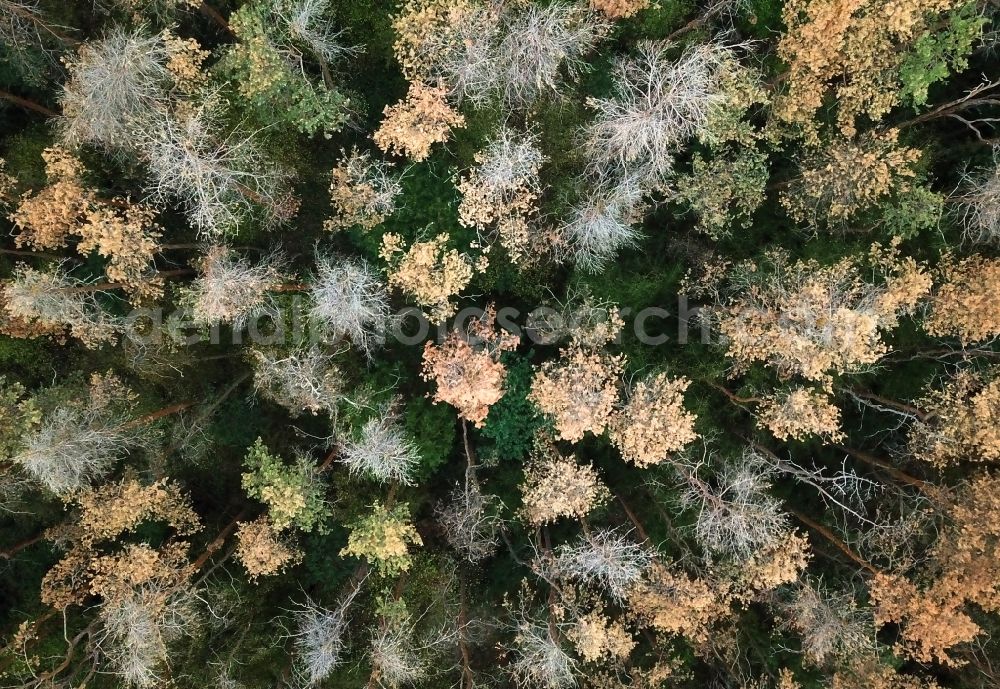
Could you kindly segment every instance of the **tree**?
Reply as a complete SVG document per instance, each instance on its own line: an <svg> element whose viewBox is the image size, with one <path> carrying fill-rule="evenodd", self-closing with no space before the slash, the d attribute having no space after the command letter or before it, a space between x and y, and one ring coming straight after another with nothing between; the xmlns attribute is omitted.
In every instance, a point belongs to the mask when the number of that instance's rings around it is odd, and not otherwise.
<svg viewBox="0 0 1000 689"><path fill-rule="evenodd" d="M471 257L454 249L446 249L450 237L446 234L439 234L427 241L416 241L407 249L401 236L393 233L383 235L380 257L389 263L388 280L389 285L410 294L433 321L441 321L454 314L456 307L452 298L468 285L475 273Z"/></svg>
<svg viewBox="0 0 1000 689"><path fill-rule="evenodd" d="M254 264L226 245L216 244L207 247L196 263L200 274L181 290L181 301L191 309L195 324L213 326L223 323L231 323L235 329L240 330L263 315L277 311L276 306L271 294L281 283L285 266L285 259L280 253L267 254L262 261Z"/></svg>
<svg viewBox="0 0 1000 689"><path fill-rule="evenodd" d="M707 160L697 153L692 160L692 170L690 174L680 176L677 181L677 197L686 203L697 218L696 229L714 239L731 236L733 225L747 227L754 213L763 203L769 174L766 155L754 149L737 152L733 157L717 157Z"/></svg>
<svg viewBox="0 0 1000 689"><path fill-rule="evenodd" d="M543 96L557 93L560 78L564 74L573 80L586 71L585 57L603 37L609 27L605 22L579 5L554 1L546 5L530 4L519 7L514 6L501 15L502 25L489 73L492 77L491 95L498 95L501 103L510 108L527 109Z"/></svg>
<svg viewBox="0 0 1000 689"><path fill-rule="evenodd" d="M973 42L966 39L954 54L948 55L944 44L935 47L932 26L943 19L942 15L965 4L960 0L920 3L907 0L894 4L887 16L885 4L861 0L846 6L837 0L795 0L783 6L783 17L787 30L778 44L778 54L788 64L787 89L775 103L775 113L780 120L796 128L811 142L817 141L818 123L815 116L831 89L837 102L837 126L846 137L853 137L857 131L857 120L864 115L876 123L899 103L907 89L918 104L925 100L927 86L948 73L948 66L961 68ZM927 68L938 65L944 68L944 72ZM909 75L923 82L915 85ZM908 90L903 80L910 81Z"/></svg>
<svg viewBox="0 0 1000 689"><path fill-rule="evenodd" d="M447 142L450 129L464 126L466 119L445 101L446 92L443 87L429 86L419 82L415 82L410 85L405 99L399 103L385 108L383 112L384 118L380 127L373 136L374 141L383 151L409 157L416 163L429 157L432 144Z"/></svg>
<svg viewBox="0 0 1000 689"><path fill-rule="evenodd" d="M621 179L602 182L592 189L587 190L579 202L572 206L559 232L566 245L566 253L586 272L598 273L622 250L636 246L643 234L635 227L642 221L647 209L644 197L646 192L639 183L639 176L630 176Z"/></svg>
<svg viewBox="0 0 1000 689"><path fill-rule="evenodd" d="M415 445L406 435L394 410L390 407L377 410L375 416L364 423L356 437L350 439L342 446L339 461L345 465L352 476L362 476L383 483L398 483L402 485L414 485L413 473L420 461L419 451Z"/></svg>
<svg viewBox="0 0 1000 689"><path fill-rule="evenodd" d="M609 98L590 98L587 103L597 114L586 130L586 152L598 177L649 175L652 179L651 186L664 180L673 169L675 154L687 139L698 134L706 125L713 110L724 98L719 90L720 72L732 58L731 49L716 44L700 44L686 51L676 63L667 59L667 45L647 42L640 45L638 57L617 60L613 71L614 95Z"/></svg>
<svg viewBox="0 0 1000 689"><path fill-rule="evenodd" d="M459 416L482 427L491 408L505 393L504 383L506 370L500 359L502 354L517 347L519 336L500 330L495 323L495 309L491 306L479 317L469 321L467 334L454 329L440 346L428 341L424 348L422 374L425 380L434 381L437 386L434 396L435 402L446 402L458 410Z"/></svg>
<svg viewBox="0 0 1000 689"><path fill-rule="evenodd" d="M58 263L45 272L20 264L16 267L14 275L3 287L4 307L9 318L25 323L29 329L46 334L58 332L66 328L87 347L94 348L116 341L122 327L116 318L103 309L97 297L102 288L99 283L71 277L66 263Z"/></svg>
<svg viewBox="0 0 1000 689"><path fill-rule="evenodd" d="M874 624L869 611L860 608L853 593L849 591L836 591L818 582L806 582L795 589L786 607L789 625L800 635L807 660L817 666L864 657L872 655L876 647Z"/></svg>
<svg viewBox="0 0 1000 689"><path fill-rule="evenodd" d="M390 508L376 501L370 513L352 523L347 545L340 552L341 556L353 556L363 559L375 567L379 574L388 577L397 576L409 570L412 564L409 545L422 546L423 542L420 535L410 522L409 506L403 502Z"/></svg>
<svg viewBox="0 0 1000 689"><path fill-rule="evenodd" d="M551 417L560 438L570 442L580 441L587 432L601 435L612 421L614 409L618 396L618 383L623 371L624 357L597 351L589 351L578 345L572 345L560 352L560 359L556 361L545 361L536 373L529 398L543 413Z"/></svg>
<svg viewBox="0 0 1000 689"><path fill-rule="evenodd" d="M919 403L927 416L913 424L909 437L910 451L918 458L940 468L956 464L962 461L989 462L1000 460L1000 436L991 420L1000 410L1000 380L993 371L960 370L952 376L944 380L939 389L929 388Z"/></svg>
<svg viewBox="0 0 1000 689"><path fill-rule="evenodd" d="M559 576L577 580L597 587L606 592L617 602L624 601L631 587L639 581L645 569L652 564L654 554L647 546L633 542L628 533L618 530L605 528L588 532L574 542L561 545L557 550L552 568Z"/></svg>
<svg viewBox="0 0 1000 689"><path fill-rule="evenodd" d="M335 340L346 339L365 355L371 357L383 343L388 330L395 322L391 310L386 286L368 263L362 260L336 257L319 254L316 258L316 273L309 286L309 293L312 303L309 312L310 322L323 328L324 334Z"/></svg>
<svg viewBox="0 0 1000 689"><path fill-rule="evenodd" d="M342 375L332 356L316 345L286 351L257 349L252 352L255 365L254 385L258 393L284 407L295 416L307 411L314 415L322 411L335 419L338 412L338 405L345 397Z"/></svg>
<svg viewBox="0 0 1000 689"><path fill-rule="evenodd" d="M323 532L323 523L330 513L325 496L325 488L316 469L307 457L299 456L294 464L288 465L279 456L272 455L259 437L248 451L243 464L247 470L242 476L242 486L249 496L268 504L269 523L277 532L293 527L305 532L316 530Z"/></svg>
<svg viewBox="0 0 1000 689"><path fill-rule="evenodd" d="M547 447L543 445L537 449L524 471L524 480L521 487L523 516L529 524L538 525L555 521L562 517L581 518L607 500L609 493L593 466L578 464L575 456L563 456L553 447Z"/></svg>
<svg viewBox="0 0 1000 689"><path fill-rule="evenodd" d="M738 463L716 460L713 475L710 481L699 476L697 466L689 468L681 464L676 465L684 483L680 499L681 507L695 511L694 536L706 551L743 560L780 540L788 531L787 518L781 508L781 502L769 493L777 469L753 454L745 454Z"/></svg>
<svg viewBox="0 0 1000 689"><path fill-rule="evenodd" d="M893 129L883 133L871 134L852 140L838 140L816 153L810 153L802 163L800 175L782 197L782 202L794 220L812 227L843 227L856 215L872 208L890 194L904 194L909 190L917 174L914 168L920 157L918 149L898 146L898 130Z"/></svg>
<svg viewBox="0 0 1000 689"><path fill-rule="evenodd" d="M498 511L501 503L495 495L484 493L474 474L475 467L468 467L465 480L453 488L448 501L439 505L435 514L449 544L454 549L470 563L477 563L493 555L499 546L499 532L503 525L503 520Z"/></svg>
<svg viewBox="0 0 1000 689"><path fill-rule="evenodd" d="M1000 239L1000 152L994 149L992 165L976 169L963 168L961 182L955 194L949 199L954 207L953 211L961 226L966 239L975 243L990 244Z"/></svg>
<svg viewBox="0 0 1000 689"><path fill-rule="evenodd" d="M262 209L268 223L289 220L297 211L297 200L283 189L287 176L279 170L261 153L256 134L237 129L227 132L220 127L219 101L211 98L202 103L174 113L162 112L133 136L149 168L147 192L151 201L158 203L180 201L186 209L189 221L206 237L217 237L238 228L256 208Z"/></svg>
<svg viewBox="0 0 1000 689"><path fill-rule="evenodd" d="M899 257L898 242L888 247L873 245L869 259L845 258L828 266L812 260L789 263L785 256L773 252L765 256L765 262L737 266L730 272L734 291L731 300L723 299L723 309L718 313L720 330L727 338L727 353L738 371L744 371L756 361L761 361L782 375L798 375L808 380L825 383L832 374L852 372L877 362L888 349L881 336L882 331L894 328L902 315L912 312L917 303L930 289L931 279L925 268L912 259ZM861 271L867 262L876 280L863 277Z"/></svg>
<svg viewBox="0 0 1000 689"><path fill-rule="evenodd" d="M295 673L305 686L317 686L344 662L343 654L346 644L345 636L348 630L348 620L346 615L359 589L355 588L332 609L325 608L307 596L306 601L294 610L292 614L295 625L294 642L296 657Z"/></svg>
<svg viewBox="0 0 1000 689"><path fill-rule="evenodd" d="M542 191L538 174L546 159L537 146L537 135L521 134L506 126L502 127L475 157L476 165L459 182L457 186L462 198L459 208L459 221L463 226L475 228L479 233L479 243L488 247L496 240L507 252L513 264L527 264L533 262L548 249L536 234L531 225L538 215L538 198Z"/></svg>
<svg viewBox="0 0 1000 689"><path fill-rule="evenodd" d="M997 515L1000 504L997 479L984 475L979 475L955 493L945 506L948 521L929 552L928 562L913 580L900 574L877 574L872 581L871 592L875 605L876 626L894 623L901 627L901 638L898 648L903 654L920 662L937 662L944 665L959 665L962 661L952 656L955 647L973 642L983 631L970 614L969 606L974 605L984 610L995 611L998 606L998 546Z"/></svg>
<svg viewBox="0 0 1000 689"><path fill-rule="evenodd" d="M923 323L925 329L929 334L939 337L957 337L963 346L988 341L1000 335L1000 313L997 309L997 301L993 298L994 286L1000 278L1000 261L975 255L960 260L947 254L937 267L940 277L940 282L933 291L930 301L930 311Z"/></svg>
<svg viewBox="0 0 1000 689"><path fill-rule="evenodd" d="M844 437L841 427L841 418L840 411L823 392L810 388L799 387L767 396L759 409L758 425L768 429L778 440L805 440L812 434L833 442L841 442Z"/></svg>
<svg viewBox="0 0 1000 689"><path fill-rule="evenodd" d="M333 231L358 226L368 231L380 224L396 210L396 199L402 192L402 186L398 178L391 173L391 166L387 161L376 160L367 152L359 152L355 147L349 155L342 150L342 160L331 172L330 195L336 215L324 222L324 228Z"/></svg>
<svg viewBox="0 0 1000 689"><path fill-rule="evenodd" d="M168 108L168 89L173 78L166 64L170 56L161 35L147 35L142 29L130 30L118 27L103 38L81 44L75 57L66 61L70 76L64 86L61 101L63 116L61 123L63 139L72 145L91 143L115 149L132 147L138 134L155 120L157 114Z"/></svg>
<svg viewBox="0 0 1000 689"><path fill-rule="evenodd" d="M664 461L671 452L678 452L698 437L694 429L696 416L683 408L683 393L691 383L684 377L672 379L663 372L636 384L616 411L609 427L610 438L625 459L641 467L648 466Z"/></svg>
<svg viewBox="0 0 1000 689"><path fill-rule="evenodd" d="M301 561L303 554L292 545L288 536L278 532L265 515L252 522L241 522L237 528L237 546L235 555L244 567L251 581L256 581L259 577L276 575Z"/></svg>
<svg viewBox="0 0 1000 689"><path fill-rule="evenodd" d="M515 613L513 649L517 655L509 667L509 671L516 686L525 689L529 687L542 687L546 689L566 689L577 686L578 663L568 651L558 635L556 624L552 621L536 620L523 609Z"/></svg>
<svg viewBox="0 0 1000 689"><path fill-rule="evenodd" d="M590 0L590 7L601 12L611 19L623 19L631 17L650 6L650 0Z"/></svg>
<svg viewBox="0 0 1000 689"><path fill-rule="evenodd" d="M229 24L238 41L228 46L217 67L230 81L241 97L239 102L263 122L282 123L308 135L321 133L329 137L348 121L350 100L334 86L329 70L329 62L354 53L355 49L342 45L330 21L328 0L296 0L289 2L269 0L240 7L229 17ZM320 73L313 77L309 68L317 62Z"/></svg>

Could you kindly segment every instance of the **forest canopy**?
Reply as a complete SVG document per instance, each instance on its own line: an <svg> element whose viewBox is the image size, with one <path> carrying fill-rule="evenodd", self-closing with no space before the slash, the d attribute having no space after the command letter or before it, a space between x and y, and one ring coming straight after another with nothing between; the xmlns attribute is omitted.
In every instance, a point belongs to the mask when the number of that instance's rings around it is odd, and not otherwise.
<svg viewBox="0 0 1000 689"><path fill-rule="evenodd" d="M1000 685L1000 2L980 0L0 0L0 687L15 689L378 689L978 689Z"/></svg>

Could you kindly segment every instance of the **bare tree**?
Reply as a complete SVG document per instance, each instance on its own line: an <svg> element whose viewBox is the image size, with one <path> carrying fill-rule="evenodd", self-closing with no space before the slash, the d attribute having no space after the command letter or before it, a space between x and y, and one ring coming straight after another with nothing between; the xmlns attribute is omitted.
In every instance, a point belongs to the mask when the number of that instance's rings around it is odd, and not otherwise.
<svg viewBox="0 0 1000 689"><path fill-rule="evenodd" d="M345 45L341 40L343 32L336 29L328 18L330 11L330 0L292 0L281 5L278 9L278 16L284 21L293 40L301 42L318 58L325 63L332 62L342 57L353 55L360 50L356 47Z"/></svg>
<svg viewBox="0 0 1000 689"><path fill-rule="evenodd" d="M212 245L207 248L198 263L200 274L183 291L183 299L191 308L194 322L203 325L216 325L220 323L231 323L235 329L241 329L264 314L275 310L275 304L270 292L280 284L285 262L284 256L279 253L270 253L255 265L225 245Z"/></svg>
<svg viewBox="0 0 1000 689"><path fill-rule="evenodd" d="M338 402L343 401L343 379L331 355L316 346L286 352L258 350L253 351L255 370L254 386L258 392L296 414L308 411L314 414L322 412L336 418Z"/></svg>
<svg viewBox="0 0 1000 689"><path fill-rule="evenodd" d="M343 653L348 622L346 614L361 587L354 587L349 594L333 609L328 609L318 604L307 596L306 601L293 612L293 616L296 629L294 634L295 658L295 674L304 686L311 687L320 683L330 675L343 661Z"/></svg>
<svg viewBox="0 0 1000 689"><path fill-rule="evenodd" d="M87 406L65 406L57 408L43 420L38 429L23 439L23 447L12 459L33 479L54 493L62 495L70 493L107 474L113 466L142 436L141 427L130 424L120 415L105 407L91 404Z"/></svg>
<svg viewBox="0 0 1000 689"><path fill-rule="evenodd" d="M567 238L569 255L581 268L589 272L600 272L609 260L613 259L619 251L636 245L642 235L637 226L646 210L643 199L645 192L638 182L638 178L629 176L618 180L608 180L586 193L582 200L570 210L569 215L562 228L562 232Z"/></svg>
<svg viewBox="0 0 1000 689"><path fill-rule="evenodd" d="M699 468L711 457L706 446L706 458L690 467L680 463L675 464L686 485L681 494L681 505L696 512L694 534L697 540L707 551L732 556L740 560L745 560L761 549L773 544L788 531L787 517L782 511L780 501L769 493L771 482L777 470L759 457L745 455L737 462L731 462L712 457L714 472L711 482L699 477Z"/></svg>
<svg viewBox="0 0 1000 689"><path fill-rule="evenodd" d="M958 190L950 199L954 207L953 211L961 226L966 240L976 243L991 244L1000 240L1000 148L994 147L992 165L984 168L963 170Z"/></svg>
<svg viewBox="0 0 1000 689"><path fill-rule="evenodd" d="M328 334L336 339L345 338L366 355L371 355L375 349L383 343L386 334L393 322L387 288L368 263L360 259L341 258L319 255L317 259L317 272L309 288L313 304L309 312L310 320L328 330Z"/></svg>
<svg viewBox="0 0 1000 689"><path fill-rule="evenodd" d="M555 623L533 619L524 611L517 611L515 622L514 650L517 655L509 667L509 671L516 685L524 689L567 689L577 686L578 662L568 651L558 634L558 628Z"/></svg>
<svg viewBox="0 0 1000 689"><path fill-rule="evenodd" d="M60 98L64 116L60 124L62 136L70 144L92 143L115 148L131 148L139 134L168 106L167 87L172 76L166 66L169 55L161 36L148 36L142 28L131 30L116 26L104 37L82 45L77 56L68 62L70 74Z"/></svg>
<svg viewBox="0 0 1000 689"><path fill-rule="evenodd" d="M586 147L592 167L599 178L619 173L647 174L658 180L664 180L673 169L673 156L685 140L696 134L706 125L713 108L722 99L719 71L732 50L715 44L700 44L687 50L677 62L670 62L666 56L668 44L648 42L640 44L637 57L619 59L613 74L615 93L611 98L590 98L587 103L596 111L596 119L586 128Z"/></svg>
<svg viewBox="0 0 1000 689"><path fill-rule="evenodd" d="M812 664L821 665L841 659L847 660L872 655L876 650L875 628L870 611L860 609L852 592L840 592L829 589L820 582L802 584L793 592L791 600L784 605L789 625L801 636L803 653Z"/></svg>
<svg viewBox="0 0 1000 689"><path fill-rule="evenodd" d="M413 473L421 460L417 447L406 435L397 415L390 407L377 411L375 416L363 425L358 437L347 441L342 450L340 460L352 475L362 475L384 483L397 482L403 485L414 485Z"/></svg>
<svg viewBox="0 0 1000 689"><path fill-rule="evenodd" d="M107 601L100 607L100 615L104 624L103 631L96 644L127 685L143 689L161 686L165 679L163 669L168 660L168 643L190 633L197 620L193 594L180 588L168 594L158 591L137 593L120 600ZM156 600L164 596L166 600Z"/></svg>
<svg viewBox="0 0 1000 689"><path fill-rule="evenodd" d="M68 326L73 335L89 347L96 347L116 340L122 328L119 320L103 309L97 296L103 287L112 287L70 276L67 262L60 262L44 272L22 264L17 265L13 277L3 287L4 307L10 316L43 326Z"/></svg>
<svg viewBox="0 0 1000 689"><path fill-rule="evenodd" d="M211 99L182 113L159 112L154 121L135 134L138 147L149 166L148 194L153 202L164 203L177 199L185 206L190 222L205 236L217 236L235 228L256 208L262 208L269 222L287 220L297 210L295 201L283 188L286 176L264 157L257 144L255 134L236 129L225 135L217 120L218 103Z"/></svg>
<svg viewBox="0 0 1000 689"><path fill-rule="evenodd" d="M574 542L561 545L557 550L553 566L555 574L596 585L604 589L617 601L625 600L629 589L640 577L653 560L655 553L648 548L631 540L628 533L608 528L584 534Z"/></svg>
<svg viewBox="0 0 1000 689"><path fill-rule="evenodd" d="M484 493L474 475L469 474L476 469L471 467L467 469L465 481L454 488L448 501L438 506L436 514L449 545L457 551L470 563L476 563L492 555L497 550L500 540L499 532L503 525L503 520L499 511L499 499L491 494Z"/></svg>
<svg viewBox="0 0 1000 689"><path fill-rule="evenodd" d="M55 63L55 43L64 46L75 44L75 40L68 37L59 26L47 20L40 7L39 0L0 0L0 45L6 62L11 63L25 80L34 83L44 79L46 75L44 67Z"/></svg>
<svg viewBox="0 0 1000 689"><path fill-rule="evenodd" d="M533 3L505 13L500 39L490 73L493 79L493 87L503 103L511 107L527 108L544 95L557 93L561 72L574 79L586 69L584 58L604 35L608 27L606 22L580 5L560 2L544 4Z"/></svg>

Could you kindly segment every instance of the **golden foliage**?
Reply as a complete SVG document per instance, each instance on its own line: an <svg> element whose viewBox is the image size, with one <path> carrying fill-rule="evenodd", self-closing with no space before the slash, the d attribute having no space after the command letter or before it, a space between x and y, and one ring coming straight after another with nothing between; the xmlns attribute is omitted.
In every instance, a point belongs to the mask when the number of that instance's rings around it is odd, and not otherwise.
<svg viewBox="0 0 1000 689"><path fill-rule="evenodd" d="M803 162L798 179L794 181L789 191L782 195L782 203L794 220L814 226L842 224L855 214L874 208L878 202L893 193L899 194L910 190L910 182L916 175L914 167L921 155L919 149L898 146L898 130L893 129L883 133L869 133L854 141L835 141Z"/></svg>
<svg viewBox="0 0 1000 689"><path fill-rule="evenodd" d="M966 610L972 604L988 612L1000 612L1000 479L985 474L974 479L957 494L947 509L948 521L931 550L928 566L917 584L897 574L880 574L875 577L870 590L876 603L876 622L880 625L895 623L901 626L901 639L897 649L920 662L937 662L947 665L963 664L949 654L956 645L972 643L983 631Z"/></svg>
<svg viewBox="0 0 1000 689"><path fill-rule="evenodd" d="M517 336L497 328L495 324L495 310L491 305L482 316L470 322L467 337L457 331L452 331L441 345L435 345L431 340L426 343L423 356L423 379L437 383L434 398L435 402L444 402L455 407L461 417L472 422L478 427L482 426L492 405L501 399L505 391L503 386L507 369L498 359L502 353L516 348L519 340Z"/></svg>
<svg viewBox="0 0 1000 689"><path fill-rule="evenodd" d="M962 0L891 0L884 2L873 0L789 0L783 6L783 16L787 31L778 44L778 54L788 65L788 89L775 102L775 113L783 122L799 127L810 141L817 141L818 122L816 116L829 89L833 90L838 104L837 123L843 135L849 137L855 135L857 118L864 115L877 122L899 102L899 70L913 42L932 27L940 14L963 5Z"/></svg>
<svg viewBox="0 0 1000 689"><path fill-rule="evenodd" d="M237 541L236 557L243 565L252 581L262 576L268 576L281 573L288 567L300 562L303 555L276 531L265 515L252 522L241 522L237 528Z"/></svg>
<svg viewBox="0 0 1000 689"><path fill-rule="evenodd" d="M742 564L739 578L736 585L739 597L747 599L759 593L772 591L781 585L793 583L805 569L811 556L811 549L806 535L790 530L784 537L752 555L748 561Z"/></svg>
<svg viewBox="0 0 1000 689"><path fill-rule="evenodd" d="M942 283L935 289L930 302L931 310L924 322L924 328L929 334L940 337L949 336L957 337L963 346L988 340L1000 335L1000 300L997 295L1000 284L1000 260L975 255L959 260L947 255L938 267Z"/></svg>
<svg viewBox="0 0 1000 689"><path fill-rule="evenodd" d="M596 663L606 659L612 661L626 659L637 644L621 622L610 619L599 611L595 610L586 614L577 621L568 636L585 662Z"/></svg>
<svg viewBox="0 0 1000 689"><path fill-rule="evenodd" d="M612 19L621 19L631 17L650 6L650 0L590 0L590 8L601 12L606 16Z"/></svg>
<svg viewBox="0 0 1000 689"><path fill-rule="evenodd" d="M445 98L447 91L442 87L429 86L419 82L411 83L405 100L392 106L385 106L383 123L373 136L375 143L384 151L406 156L417 162L428 158L432 144L446 142L451 128L464 126L465 118L448 104Z"/></svg>
<svg viewBox="0 0 1000 689"><path fill-rule="evenodd" d="M394 207L394 198L402 190L399 186L388 181L381 169L385 164L373 161L369 154L353 150L350 155L344 154L342 159L332 171L329 192L336 216L323 222L325 230L332 231L358 226L365 230L369 230L382 223Z"/></svg>
<svg viewBox="0 0 1000 689"><path fill-rule="evenodd" d="M473 264L469 256L456 250L446 248L449 238L447 234L440 234L428 241L417 241L405 250L403 238L396 234L388 233L383 236L380 257L390 263L388 284L409 294L427 311L427 315L434 321L443 321L454 313L457 307L451 299L468 285L473 275Z"/></svg>
<svg viewBox="0 0 1000 689"><path fill-rule="evenodd" d="M75 250L84 256L95 250L108 260L105 271L109 281L120 285L135 296L153 298L162 295L162 283L148 278L154 271L152 261L158 247L159 229L153 221L155 210L148 206L120 199L102 200L82 185L83 165L70 151L60 147L50 147L42 153L46 168L47 186L35 194L25 194L10 217L19 231L15 239L17 246L30 246L40 249L52 249L66 246L70 235L78 235L80 239Z"/></svg>
<svg viewBox="0 0 1000 689"><path fill-rule="evenodd" d="M759 409L758 425L767 429L779 440L804 440L814 434L831 442L840 442L844 436L841 427L840 410L824 392L811 388L800 387L787 391L767 396Z"/></svg>
<svg viewBox="0 0 1000 689"><path fill-rule="evenodd" d="M610 438L625 459L641 467L657 464L665 460L670 453L678 451L698 437L694 429L696 416L683 408L683 394L691 382L683 377L672 379L663 372L636 385L625 404L615 413L610 423Z"/></svg>
<svg viewBox="0 0 1000 689"><path fill-rule="evenodd" d="M968 370L958 372L938 390L928 390L919 403L928 416L914 424L909 437L910 450L914 456L937 467L942 468L964 461L989 462L1000 460L1000 429L995 421L1000 415L1000 378L995 371L980 373Z"/></svg>
<svg viewBox="0 0 1000 689"><path fill-rule="evenodd" d="M706 642L712 622L728 614L729 594L726 588L705 579L693 578L683 572L675 572L662 563L655 563L629 593L628 604L632 615L664 634L683 636L695 643Z"/></svg>
<svg viewBox="0 0 1000 689"><path fill-rule="evenodd" d="M132 531L141 524L150 521L161 521L171 526L178 535L190 535L201 529L199 518L178 485L162 479L148 486L143 485L134 479L126 479L119 483L112 483L86 491L75 498L81 512L78 523L83 530L81 541L87 543L113 539L124 533Z"/></svg>
<svg viewBox="0 0 1000 689"><path fill-rule="evenodd" d="M52 249L66 246L68 236L75 233L82 218L94 200L93 193L85 188L82 182L83 164L66 149L57 146L45 149L42 155L45 165L48 185L33 195L26 192L10 218L19 231L14 240L18 247L27 245L39 249Z"/></svg>
<svg viewBox="0 0 1000 689"><path fill-rule="evenodd" d="M833 374L856 371L879 360L889 350L880 333L896 326L901 315L911 312L919 301L930 289L931 279L925 268L911 258L899 256L897 242L887 247L873 244L870 259L883 281L875 283L863 275L864 261L847 257L831 265L823 265L813 259L789 264L783 254L772 253L767 256L770 263L766 271L755 264L743 264L732 272L738 289L720 313L720 329L727 338L728 356L735 361L735 373L745 371L755 361L764 362L783 376L797 375L828 386Z"/></svg>
<svg viewBox="0 0 1000 689"><path fill-rule="evenodd" d="M457 43L460 35L458 27L462 26L473 11L473 4L468 0L407 0L393 21L393 28L397 37L393 45L394 53L405 77L412 82L430 82L437 66L445 61L449 47Z"/></svg>
<svg viewBox="0 0 1000 689"><path fill-rule="evenodd" d="M588 431L600 436L611 421L618 394L618 383L624 368L624 357L586 350L575 344L561 351L559 360L544 362L533 378L529 399L536 404L543 413L550 416L561 439L571 442L581 440Z"/></svg>
<svg viewBox="0 0 1000 689"><path fill-rule="evenodd" d="M538 173L545 158L537 148L531 135L523 135L504 128L494 143L475 155L476 165L456 184L462 200L459 205L459 221L462 226L475 228L482 238L486 232L497 239L515 265L526 265L537 261L552 250L549 233L533 233L532 223L539 213L538 200L542 190ZM524 137L526 141L516 142L517 137Z"/></svg>
<svg viewBox="0 0 1000 689"><path fill-rule="evenodd" d="M104 271L110 281L120 285L134 296L144 298L155 298L161 295L163 290L162 281L149 276L156 271L152 261L158 250L159 229L153 221L155 210L148 206L123 201L115 206L103 205L87 209L85 222L79 229L82 238L77 247L78 252L85 254L93 250L109 259Z"/></svg>
<svg viewBox="0 0 1000 689"><path fill-rule="evenodd" d="M210 56L210 51L203 50L198 42L192 38L182 38L165 29L160 35L165 47L167 55L166 68L171 75L177 88L186 93L193 93L206 83L209 74L203 69L203 63ZM195 0L184 0L193 6L201 5Z"/></svg>
<svg viewBox="0 0 1000 689"><path fill-rule="evenodd" d="M526 467L522 491L523 514L529 523L536 525L554 521L562 517L581 518L608 499L609 493L593 466L578 464L574 456L562 456L552 447L541 447Z"/></svg>

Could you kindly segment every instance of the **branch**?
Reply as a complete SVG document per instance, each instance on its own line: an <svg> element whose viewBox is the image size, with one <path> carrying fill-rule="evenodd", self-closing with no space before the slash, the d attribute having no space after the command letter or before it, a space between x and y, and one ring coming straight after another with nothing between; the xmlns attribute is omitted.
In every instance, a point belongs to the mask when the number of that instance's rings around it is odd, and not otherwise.
<svg viewBox="0 0 1000 689"><path fill-rule="evenodd" d="M894 478L923 492L927 492L929 488L932 484L912 476L902 471L885 461L865 452L834 443L833 447L844 452L853 457L882 470Z"/></svg>
<svg viewBox="0 0 1000 689"><path fill-rule="evenodd" d="M845 543L826 527L820 524L803 514L793 509L789 509L790 513L792 514L804 524L821 535L845 554L854 562L873 574L880 574L879 570L862 558L856 553Z"/></svg>

